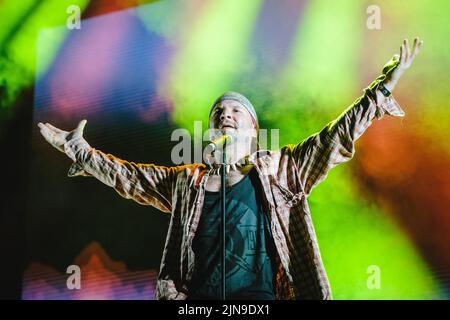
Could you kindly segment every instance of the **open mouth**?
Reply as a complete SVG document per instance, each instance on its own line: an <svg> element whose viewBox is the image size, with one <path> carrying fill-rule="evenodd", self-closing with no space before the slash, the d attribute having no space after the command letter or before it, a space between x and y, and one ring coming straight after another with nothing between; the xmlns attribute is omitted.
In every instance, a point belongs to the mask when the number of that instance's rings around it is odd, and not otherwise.
<svg viewBox="0 0 450 320"><path fill-rule="evenodd" d="M222 124L224 125L220 125L220 129L228 128L232 128L235 129L235 127L229 124Z"/></svg>

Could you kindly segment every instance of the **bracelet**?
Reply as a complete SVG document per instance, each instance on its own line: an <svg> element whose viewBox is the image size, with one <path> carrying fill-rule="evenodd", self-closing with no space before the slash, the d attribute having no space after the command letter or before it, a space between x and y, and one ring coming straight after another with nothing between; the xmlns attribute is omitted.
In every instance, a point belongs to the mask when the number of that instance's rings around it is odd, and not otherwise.
<svg viewBox="0 0 450 320"><path fill-rule="evenodd" d="M389 97L391 94L391 92L380 82L378 87L382 93L385 97Z"/></svg>

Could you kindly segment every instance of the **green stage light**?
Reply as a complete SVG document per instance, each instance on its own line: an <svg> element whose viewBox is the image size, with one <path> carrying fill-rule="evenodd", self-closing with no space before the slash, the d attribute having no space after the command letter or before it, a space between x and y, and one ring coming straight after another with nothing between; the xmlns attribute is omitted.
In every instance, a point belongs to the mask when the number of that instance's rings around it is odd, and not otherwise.
<svg viewBox="0 0 450 320"><path fill-rule="evenodd" d="M169 88L170 96L174 101L175 108L173 118L176 124L192 131L194 121L202 120L206 130L210 106L218 96L232 87L234 77L247 66L249 61L248 48L249 41L261 2L260 0L243 1L233 0L222 0L208 3L206 7L201 9L191 31L180 44L180 50L176 54L175 61L171 68Z"/></svg>

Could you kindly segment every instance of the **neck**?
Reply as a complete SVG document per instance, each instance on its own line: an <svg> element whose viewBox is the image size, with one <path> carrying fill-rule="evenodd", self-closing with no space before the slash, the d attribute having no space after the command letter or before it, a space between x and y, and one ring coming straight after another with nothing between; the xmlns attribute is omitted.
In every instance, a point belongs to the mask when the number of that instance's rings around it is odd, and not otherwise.
<svg viewBox="0 0 450 320"><path fill-rule="evenodd" d="M226 149L227 164L244 164L247 162L246 159L251 153L252 149L251 151L250 145L244 144L234 143L234 144L227 146ZM222 150L218 150L214 153L215 163L217 164L221 163L222 159Z"/></svg>

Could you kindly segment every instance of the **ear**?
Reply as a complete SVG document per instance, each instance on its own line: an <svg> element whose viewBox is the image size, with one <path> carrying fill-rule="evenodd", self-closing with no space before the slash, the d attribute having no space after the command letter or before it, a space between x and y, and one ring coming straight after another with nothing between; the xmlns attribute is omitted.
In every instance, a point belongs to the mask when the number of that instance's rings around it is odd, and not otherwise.
<svg viewBox="0 0 450 320"><path fill-rule="evenodd" d="M252 135L252 137L257 138L258 138L259 130L259 128L255 125L254 124Z"/></svg>

